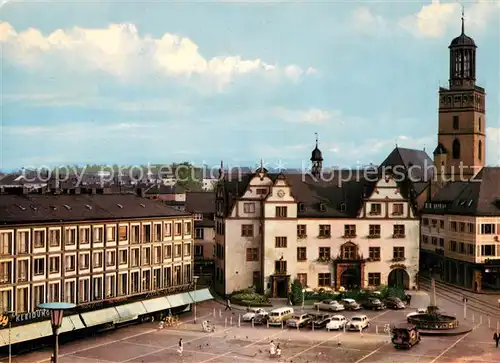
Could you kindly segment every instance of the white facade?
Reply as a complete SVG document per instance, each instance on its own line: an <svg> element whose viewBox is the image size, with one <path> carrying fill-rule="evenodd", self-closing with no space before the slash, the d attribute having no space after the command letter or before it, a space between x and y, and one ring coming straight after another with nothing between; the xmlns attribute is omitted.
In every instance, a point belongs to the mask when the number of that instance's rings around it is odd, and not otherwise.
<svg viewBox="0 0 500 363"><path fill-rule="evenodd" d="M366 199L357 217L352 219L343 218L297 217L300 201L296 200L285 177L274 182L268 176L256 175L250 182L246 191L234 204L227 218L223 219L215 237L216 241L224 249L215 265L221 270L218 274L226 294L255 285L261 280L265 291L276 295L276 285L273 286L273 275L289 275L288 283L297 278L310 288L338 288L348 280L342 278L342 271L352 268L351 263L357 264L361 287L388 283L391 270L399 270L399 276L406 276L405 288L414 288L419 262L419 221L414 215L409 203L401 194L395 181L391 179L380 180L371 196ZM350 238L345 235L346 226L354 226L355 231ZM277 216L277 207L286 207L286 217ZM329 227L331 234L320 236L320 229L325 230ZM348 249L342 250L342 246L353 246L354 253ZM344 252L347 258L339 258Z"/></svg>

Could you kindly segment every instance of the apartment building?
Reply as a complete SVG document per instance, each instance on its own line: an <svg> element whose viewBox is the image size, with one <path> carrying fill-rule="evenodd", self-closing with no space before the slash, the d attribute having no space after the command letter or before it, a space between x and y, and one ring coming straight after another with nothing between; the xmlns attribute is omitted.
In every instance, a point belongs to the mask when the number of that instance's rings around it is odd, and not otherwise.
<svg viewBox="0 0 500 363"><path fill-rule="evenodd" d="M214 276L215 240L215 224L214 220L215 212L215 192L186 192L186 211L193 214L194 222L194 270L200 278L200 284L212 284Z"/></svg>
<svg viewBox="0 0 500 363"><path fill-rule="evenodd" d="M500 167L484 167L471 181L448 183L427 203L422 211L421 242L421 260L423 268L445 281L477 291L488 290L500 291Z"/></svg>
<svg viewBox="0 0 500 363"><path fill-rule="evenodd" d="M15 311L16 316L36 312L40 304L47 302L68 302L77 304L79 309L105 302L124 303L131 298L138 300L170 294L173 287L185 287L186 292L193 279L193 217L188 213L178 211L159 202L131 194L81 194L80 189L71 191L40 194L34 194L24 191L18 194L0 193L0 311Z"/></svg>
<svg viewBox="0 0 500 363"><path fill-rule="evenodd" d="M270 174L264 167L235 181L225 177L222 172L216 191L216 260L215 285L219 292L227 294L251 286L277 297L286 297L291 280L298 279L305 286L312 288L345 288L377 286L385 284L410 289L414 287L419 265L419 220L416 214L416 204L408 188L401 188L406 183L391 173L391 166L386 163L386 167L369 171L354 172L350 177L345 174L353 171L341 171L321 172L321 152L316 148L312 154L313 170L299 174ZM413 150L413 159L417 162L421 151ZM397 148L393 153L401 153Z"/></svg>

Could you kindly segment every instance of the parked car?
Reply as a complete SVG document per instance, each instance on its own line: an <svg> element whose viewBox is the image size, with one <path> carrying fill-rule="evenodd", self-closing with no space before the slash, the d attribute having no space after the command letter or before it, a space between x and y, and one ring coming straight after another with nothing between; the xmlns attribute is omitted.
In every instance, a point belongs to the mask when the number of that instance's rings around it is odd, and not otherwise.
<svg viewBox="0 0 500 363"><path fill-rule="evenodd" d="M421 308L417 309L417 310L406 315L407 320L412 316L414 316L419 314L423 314L427 313L427 309Z"/></svg>
<svg viewBox="0 0 500 363"><path fill-rule="evenodd" d="M347 311L348 310L360 310L361 308L361 307L354 299L346 298L341 301L341 303Z"/></svg>
<svg viewBox="0 0 500 363"><path fill-rule="evenodd" d="M390 297L386 299L385 304L388 308L393 309L405 309L406 307L405 305L401 299L397 297Z"/></svg>
<svg viewBox="0 0 500 363"><path fill-rule="evenodd" d="M356 330L358 331L367 328L369 325L369 320L367 316L365 315L354 315L347 324L348 330Z"/></svg>
<svg viewBox="0 0 500 363"><path fill-rule="evenodd" d="M267 323L269 316L267 312L263 313L260 313L255 316L253 321L254 325L262 325L267 324Z"/></svg>
<svg viewBox="0 0 500 363"><path fill-rule="evenodd" d="M289 319L286 322L287 327L293 328L306 326L312 318L309 314L304 313L302 314L295 314Z"/></svg>
<svg viewBox="0 0 500 363"><path fill-rule="evenodd" d="M327 331L344 329L343 328L347 325L347 320L344 316L340 315L335 315L330 317L330 321L326 325L326 329Z"/></svg>
<svg viewBox="0 0 500 363"><path fill-rule="evenodd" d="M309 314L311 318L308 324L308 327L316 329L322 329L330 322L331 318L332 317L328 314L322 313L317 313L313 314Z"/></svg>
<svg viewBox="0 0 500 363"><path fill-rule="evenodd" d="M254 319L257 314L267 314L267 313L264 309L260 308L250 308L247 313L246 313L242 316L242 320L245 322L250 322Z"/></svg>
<svg viewBox="0 0 500 363"><path fill-rule="evenodd" d="M345 310L345 307L337 301L335 300L322 300L324 301L314 303L315 308L319 310L334 311L341 311Z"/></svg>
<svg viewBox="0 0 500 363"><path fill-rule="evenodd" d="M268 319L269 325L273 325L278 326L283 324L284 323L293 316L294 312L294 309L290 307L283 307L272 310L268 315Z"/></svg>
<svg viewBox="0 0 500 363"><path fill-rule="evenodd" d="M367 300L362 303L362 307L366 309L373 310L381 310L385 309L385 305L377 298L368 298Z"/></svg>

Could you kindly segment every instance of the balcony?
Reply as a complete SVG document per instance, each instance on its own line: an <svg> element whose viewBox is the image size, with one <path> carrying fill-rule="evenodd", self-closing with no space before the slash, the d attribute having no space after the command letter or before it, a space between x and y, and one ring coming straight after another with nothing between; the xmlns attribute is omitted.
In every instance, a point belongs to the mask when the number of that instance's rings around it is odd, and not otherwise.
<svg viewBox="0 0 500 363"><path fill-rule="evenodd" d="M286 270L275 270L274 273L274 275L281 276L286 276L288 275Z"/></svg>

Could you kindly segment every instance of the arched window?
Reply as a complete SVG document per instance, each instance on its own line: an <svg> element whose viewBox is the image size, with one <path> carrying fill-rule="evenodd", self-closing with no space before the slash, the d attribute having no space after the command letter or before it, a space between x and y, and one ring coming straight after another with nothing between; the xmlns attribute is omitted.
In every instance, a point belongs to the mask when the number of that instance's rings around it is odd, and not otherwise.
<svg viewBox="0 0 500 363"><path fill-rule="evenodd" d="M482 141L480 140L478 144L478 158L480 162L482 159Z"/></svg>
<svg viewBox="0 0 500 363"><path fill-rule="evenodd" d="M453 159L460 159L460 143L458 139L456 139L453 141L452 148L452 155Z"/></svg>

